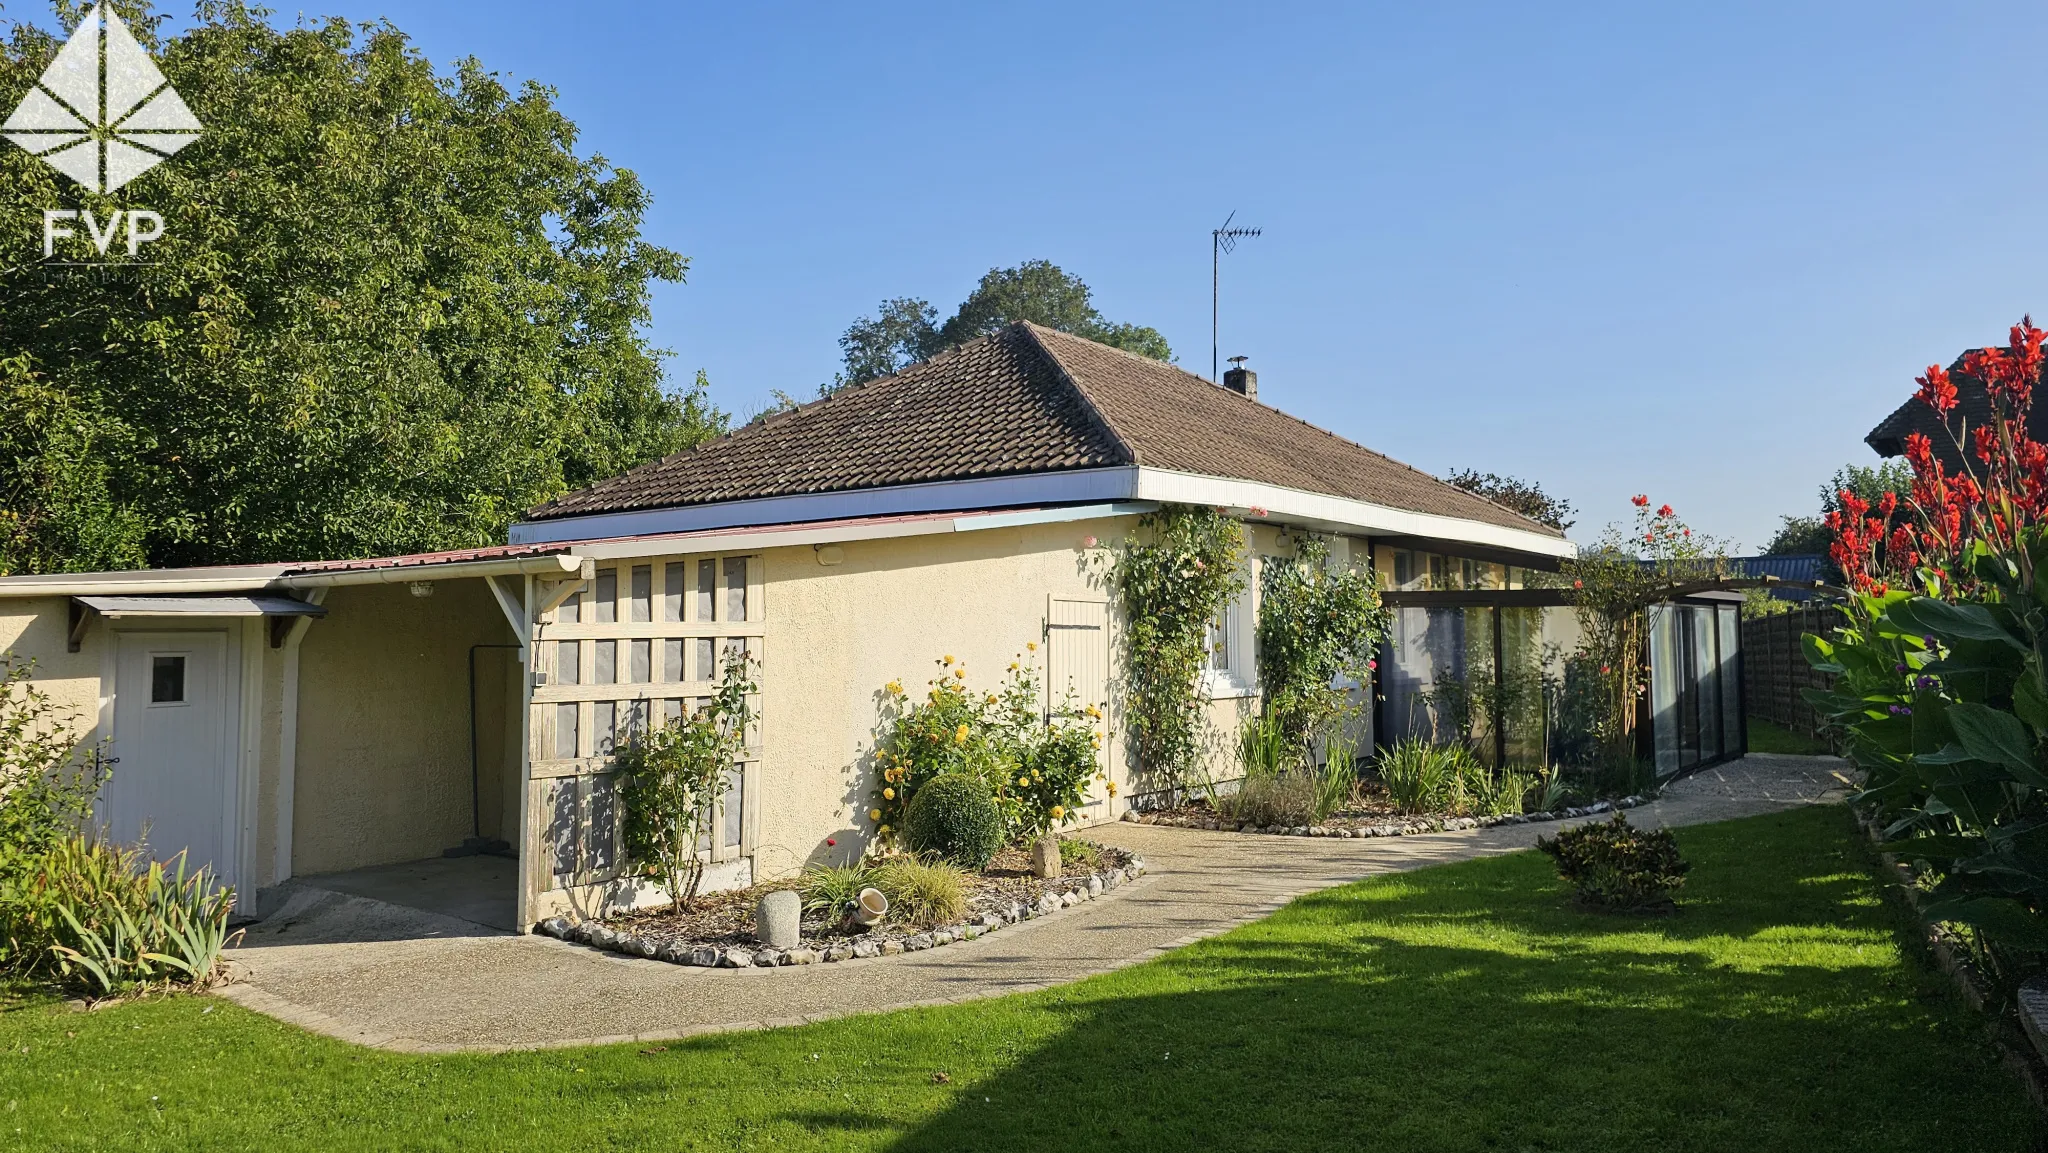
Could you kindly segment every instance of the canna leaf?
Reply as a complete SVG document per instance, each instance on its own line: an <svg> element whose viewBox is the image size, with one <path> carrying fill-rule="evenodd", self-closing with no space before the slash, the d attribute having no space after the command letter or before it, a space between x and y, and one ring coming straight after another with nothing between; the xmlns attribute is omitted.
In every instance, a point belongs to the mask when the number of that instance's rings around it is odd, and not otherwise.
<svg viewBox="0 0 2048 1153"><path fill-rule="evenodd" d="M1974 703L1956 703L1948 709L1948 720L1960 743L1974 758L2004 766L2017 778L2036 788L2048 788L2048 775L2041 772L2034 758L2034 740L2024 725L2012 714Z"/></svg>

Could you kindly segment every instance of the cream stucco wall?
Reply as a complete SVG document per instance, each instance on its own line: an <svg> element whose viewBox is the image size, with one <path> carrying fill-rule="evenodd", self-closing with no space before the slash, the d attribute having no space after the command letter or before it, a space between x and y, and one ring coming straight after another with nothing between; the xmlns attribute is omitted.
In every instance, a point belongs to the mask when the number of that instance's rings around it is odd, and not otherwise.
<svg viewBox="0 0 2048 1153"><path fill-rule="evenodd" d="M808 862L857 854L873 830L864 814L872 777L871 753L881 686L898 679L913 694L939 672L938 659L950 654L967 667L970 686L993 691L1020 654L1044 669L1048 597L1112 600L1103 582L1103 553L1083 549L1085 537L1115 542L1136 522L1129 518L845 543L830 566L809 546L766 552L766 633L763 669L763 756L755 868L763 879L787 875ZM1129 785L1119 756L1111 764L1121 790ZM1118 630L1112 617L1111 645Z"/></svg>
<svg viewBox="0 0 2048 1153"><path fill-rule="evenodd" d="M471 645L512 643L511 630L481 579L438 581L433 597L416 598L401 584L334 588L325 603L329 615L310 626L301 646L291 871L299 876L435 856L471 834L469 655ZM485 783L486 807L502 813L501 789ZM491 692L502 698L502 678Z"/></svg>
<svg viewBox="0 0 2048 1153"><path fill-rule="evenodd" d="M30 598L26 599L0 599L0 650L35 663L30 675L37 689L49 696L60 718L70 725L81 743L94 739L99 721L101 677L109 640L105 621L90 624L79 653L67 653L68 625L68 600L64 598Z"/></svg>

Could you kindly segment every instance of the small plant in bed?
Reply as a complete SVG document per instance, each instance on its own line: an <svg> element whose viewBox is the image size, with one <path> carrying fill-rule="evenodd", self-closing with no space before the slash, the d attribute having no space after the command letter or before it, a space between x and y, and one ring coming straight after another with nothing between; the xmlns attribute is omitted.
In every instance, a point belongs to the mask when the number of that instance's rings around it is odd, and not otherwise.
<svg viewBox="0 0 2048 1153"><path fill-rule="evenodd" d="M1630 824L1621 813L1605 823L1590 823L1561 831L1555 838L1538 838L1537 848L1555 859L1561 877L1574 886L1577 903L1589 908L1625 912L1663 912L1675 909L1671 894L1682 884L1689 865L1681 856L1670 830L1644 830Z"/></svg>

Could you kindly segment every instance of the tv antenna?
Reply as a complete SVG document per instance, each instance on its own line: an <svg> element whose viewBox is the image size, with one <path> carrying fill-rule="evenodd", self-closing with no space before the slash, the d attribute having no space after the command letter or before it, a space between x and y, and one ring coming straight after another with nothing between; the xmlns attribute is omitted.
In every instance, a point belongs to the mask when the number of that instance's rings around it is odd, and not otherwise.
<svg viewBox="0 0 2048 1153"><path fill-rule="evenodd" d="M1235 214L1233 209L1221 227L1212 231L1212 383L1218 380L1218 340L1220 303L1220 255L1232 252L1240 238L1261 236L1262 229L1230 226Z"/></svg>

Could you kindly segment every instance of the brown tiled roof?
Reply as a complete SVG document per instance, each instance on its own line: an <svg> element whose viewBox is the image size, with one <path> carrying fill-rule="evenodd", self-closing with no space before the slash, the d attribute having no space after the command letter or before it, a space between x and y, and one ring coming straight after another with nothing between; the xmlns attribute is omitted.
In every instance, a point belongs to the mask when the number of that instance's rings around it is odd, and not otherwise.
<svg viewBox="0 0 2048 1153"><path fill-rule="evenodd" d="M1132 465L1264 483L1557 536L1564 534L1406 465L1168 364L1031 324L1017 323L885 378L860 384L532 509L530 520L929 482Z"/></svg>

